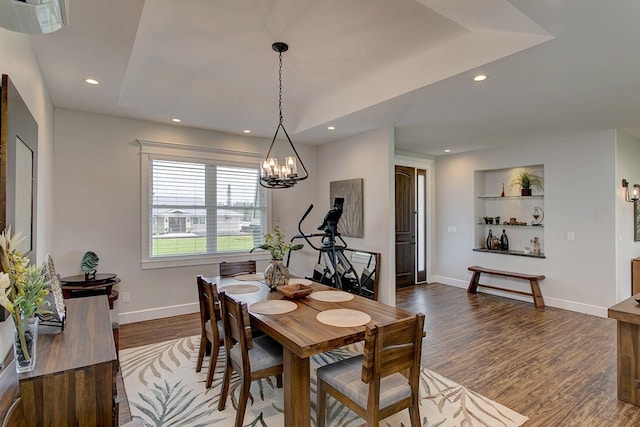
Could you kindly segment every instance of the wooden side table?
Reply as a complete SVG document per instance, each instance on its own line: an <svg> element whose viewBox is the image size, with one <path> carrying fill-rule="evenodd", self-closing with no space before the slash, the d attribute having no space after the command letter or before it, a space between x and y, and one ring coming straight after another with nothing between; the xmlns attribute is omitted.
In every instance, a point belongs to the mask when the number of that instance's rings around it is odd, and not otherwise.
<svg viewBox="0 0 640 427"><path fill-rule="evenodd" d="M83 275L68 276L60 279L64 299L104 294L108 296L109 306L113 310L113 304L118 298L119 294L117 290L112 289L114 285L120 283L120 280L115 273L97 273L92 279L88 279Z"/></svg>
<svg viewBox="0 0 640 427"><path fill-rule="evenodd" d="M634 298L629 298L613 306L608 309L608 317L617 320L617 387L618 399L635 405L640 407L640 358L637 351L640 344L640 304L637 303Z"/></svg>

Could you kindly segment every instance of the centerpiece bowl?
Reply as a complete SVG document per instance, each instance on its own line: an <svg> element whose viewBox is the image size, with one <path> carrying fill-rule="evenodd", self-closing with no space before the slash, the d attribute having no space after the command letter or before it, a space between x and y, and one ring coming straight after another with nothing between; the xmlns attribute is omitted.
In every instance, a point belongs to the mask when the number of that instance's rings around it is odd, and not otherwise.
<svg viewBox="0 0 640 427"><path fill-rule="evenodd" d="M298 283L294 283L296 284L291 284L277 287L277 291L281 293L286 297L292 299L300 299L306 297L312 293L313 289L311 286L306 285Z"/></svg>

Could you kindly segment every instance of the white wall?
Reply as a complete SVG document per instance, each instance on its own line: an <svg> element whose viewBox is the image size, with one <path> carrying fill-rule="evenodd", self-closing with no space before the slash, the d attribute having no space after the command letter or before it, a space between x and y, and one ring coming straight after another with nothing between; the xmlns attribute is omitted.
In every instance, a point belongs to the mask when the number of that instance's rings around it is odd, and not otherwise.
<svg viewBox="0 0 640 427"><path fill-rule="evenodd" d="M615 251L617 178L615 171L615 131L607 131L547 139L532 143L522 143L500 148L438 157L436 161L436 252L434 256L434 280L466 288L470 277L467 266L480 265L491 268L547 275L541 283L542 292L547 305L598 315L606 317L606 308L616 302L616 266ZM474 252L474 171L479 170L495 169L544 164L545 248L546 259L541 259ZM528 283L512 283L508 285L528 292ZM447 225L458 226L458 234L447 233ZM575 241L567 241L567 232L575 232Z"/></svg>
<svg viewBox="0 0 640 427"><path fill-rule="evenodd" d="M317 186L317 203L314 209L316 221L309 221L310 224L318 224L331 206L329 194L329 183L335 181L360 178L364 179L363 201L364 205L364 238L344 237L349 247L381 253L379 301L395 306L395 268L388 267L395 264L393 247L394 235L393 154L394 150L393 129L382 128L319 146L317 156L318 173Z"/></svg>
<svg viewBox="0 0 640 427"><path fill-rule="evenodd" d="M4 60L0 62L0 73L8 75L18 90L38 125L38 188L37 203L38 207L37 218L37 248L36 259L38 263L42 261L45 255L52 250L52 215L50 207L53 203L52 178L53 172L53 106L31 46L29 36L12 32L4 29L0 29L0 55ZM0 356L2 360L11 348L12 321L0 322Z"/></svg>
<svg viewBox="0 0 640 427"><path fill-rule="evenodd" d="M637 165L640 161L640 141L622 132L616 131L616 171L615 182L618 187L618 196L616 202L616 237L617 289L617 301L631 297L631 260L640 256L640 242L634 242L634 204L625 201L621 185L623 179L629 181L630 192L634 184L640 184L640 169Z"/></svg>
<svg viewBox="0 0 640 427"><path fill-rule="evenodd" d="M266 152L269 141L262 139L115 117L56 109L55 118L56 125L54 158L56 167L54 186L55 198L54 213L55 260L58 272L63 276L81 274L80 265L83 254L89 250L96 252L100 258L98 272L116 272L121 280L120 291L130 293L130 303L116 302L122 323L198 311L195 278L197 274L212 276L218 275L218 263L198 266L142 270L140 265L141 253L141 220L140 163L138 139L199 146L214 146L218 148L259 153ZM310 174L310 178L287 190L272 190L273 214L288 230L294 230L300 215L313 200L315 192L315 148L296 144L297 148ZM248 258L263 258L267 255L255 253ZM266 268L266 261L262 261L258 268Z"/></svg>

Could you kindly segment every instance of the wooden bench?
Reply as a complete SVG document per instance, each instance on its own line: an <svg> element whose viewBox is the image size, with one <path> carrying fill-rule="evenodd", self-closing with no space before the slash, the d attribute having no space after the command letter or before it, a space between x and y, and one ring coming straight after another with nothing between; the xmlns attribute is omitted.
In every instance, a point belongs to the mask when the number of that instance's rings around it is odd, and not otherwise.
<svg viewBox="0 0 640 427"><path fill-rule="evenodd" d="M533 297L534 303L536 308L543 307L545 306L543 298L538 281L543 280L546 276L540 275L524 274L520 273L490 269L479 266L472 266L467 269L473 272L473 274L467 290L468 293L477 293L478 286L525 295ZM480 275L483 273L497 276L510 277L516 279L529 280L531 288L531 293L496 286L483 284L479 283Z"/></svg>

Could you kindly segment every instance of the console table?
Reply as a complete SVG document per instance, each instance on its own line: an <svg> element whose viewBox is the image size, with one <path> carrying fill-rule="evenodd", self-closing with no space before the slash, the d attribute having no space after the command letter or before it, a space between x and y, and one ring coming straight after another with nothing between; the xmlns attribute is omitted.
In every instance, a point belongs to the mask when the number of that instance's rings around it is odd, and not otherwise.
<svg viewBox="0 0 640 427"><path fill-rule="evenodd" d="M629 298L608 309L608 317L617 320L617 387L618 399L635 405L640 406L640 358L637 351L640 341L640 304L637 303L634 298Z"/></svg>
<svg viewBox="0 0 640 427"><path fill-rule="evenodd" d="M85 275L78 275L65 277L60 279L62 292L65 299L78 297L89 296L100 294L106 294L108 297L110 309L113 309L113 304L118 298L119 294L117 290L112 289L114 285L120 283L120 280L115 273L99 273L90 279L86 278Z"/></svg>
<svg viewBox="0 0 640 427"><path fill-rule="evenodd" d="M118 367L116 350L111 328L111 323L107 295L89 297L67 300L67 319L64 331L55 334L39 333L36 366L34 371L18 375L26 425L30 426L51 425L75 425L118 426L118 404L116 382Z"/></svg>

